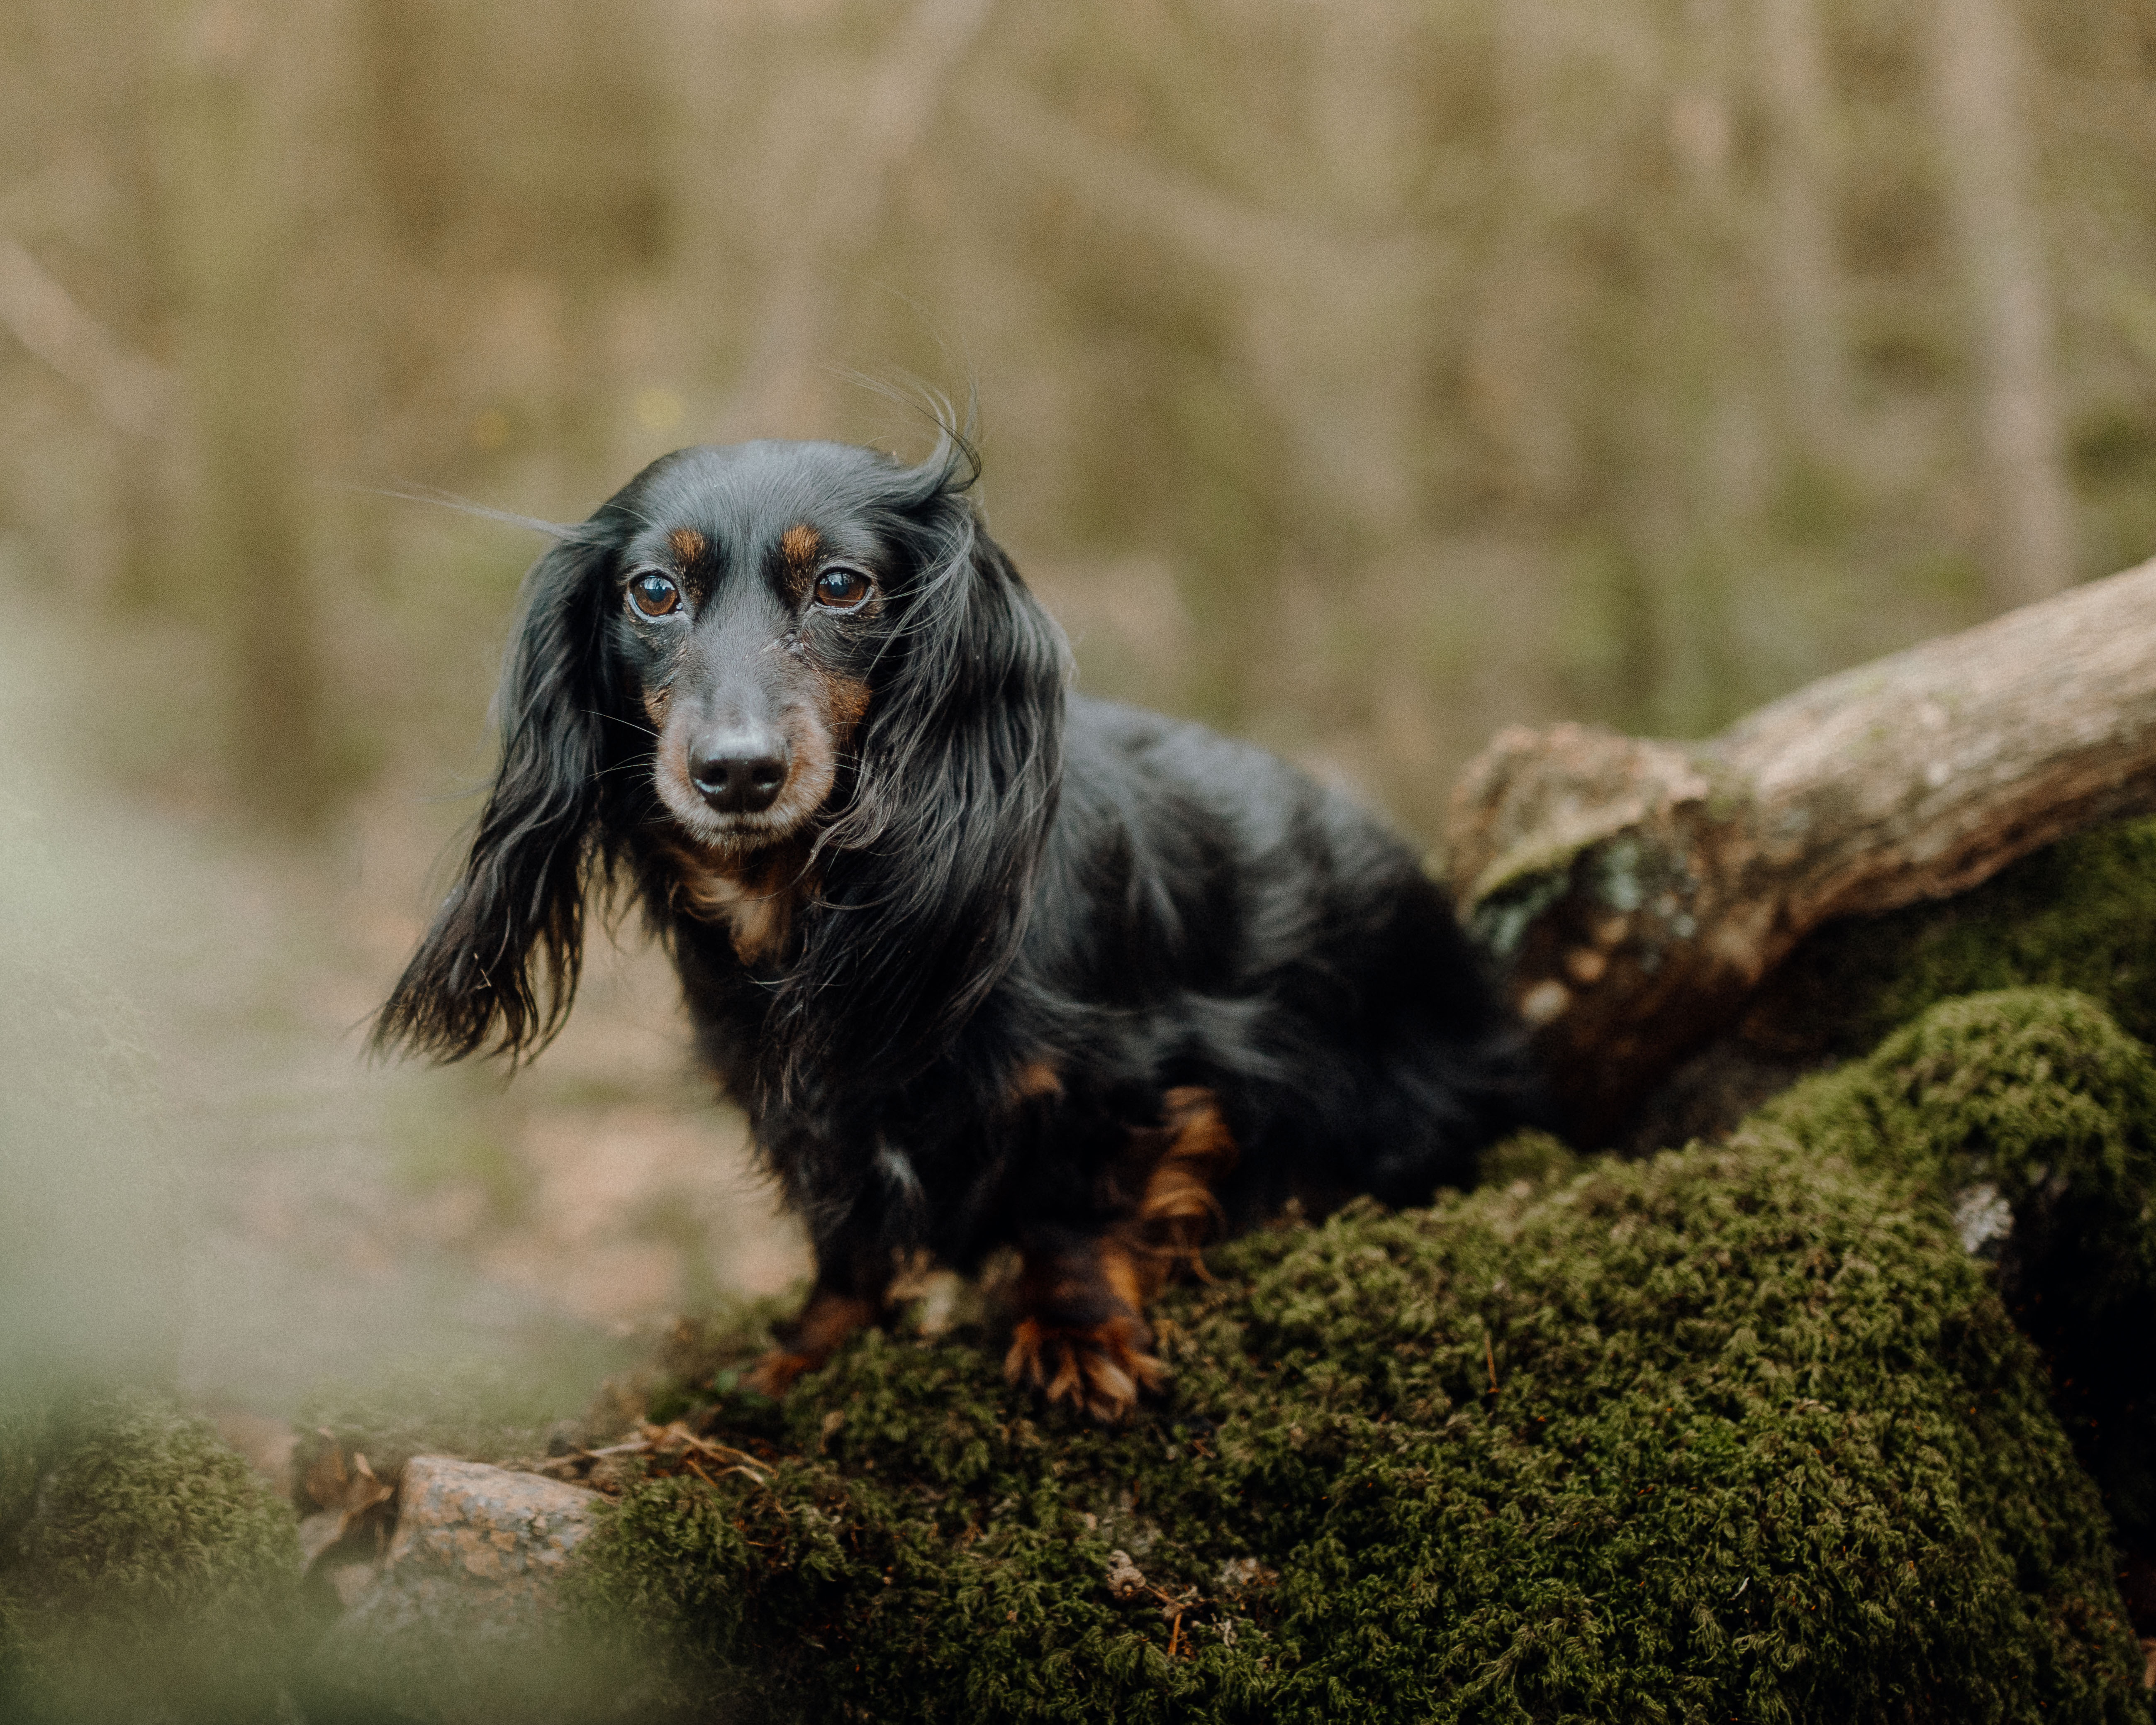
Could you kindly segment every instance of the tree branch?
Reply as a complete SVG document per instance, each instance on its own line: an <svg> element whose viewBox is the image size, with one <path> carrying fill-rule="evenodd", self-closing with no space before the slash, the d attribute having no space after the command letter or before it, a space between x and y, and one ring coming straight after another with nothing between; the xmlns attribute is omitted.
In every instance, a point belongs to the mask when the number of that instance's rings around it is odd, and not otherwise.
<svg viewBox="0 0 2156 1725"><path fill-rule="evenodd" d="M173 390L172 380L162 367L133 352L75 302L64 287L13 239L0 234L0 321L25 347L86 393L101 418L133 437L154 438L165 429Z"/></svg>
<svg viewBox="0 0 2156 1725"><path fill-rule="evenodd" d="M2092 821L2156 808L2156 560L2132 570L1808 686L1702 744L1640 741L1577 725L1502 732L1462 776L1449 812L1448 873L1471 929L1501 966L1581 1137L1601 1142L1677 1059L1727 1022L1743 999L1809 932L1833 917L1876 913L1966 890L2026 853Z"/></svg>

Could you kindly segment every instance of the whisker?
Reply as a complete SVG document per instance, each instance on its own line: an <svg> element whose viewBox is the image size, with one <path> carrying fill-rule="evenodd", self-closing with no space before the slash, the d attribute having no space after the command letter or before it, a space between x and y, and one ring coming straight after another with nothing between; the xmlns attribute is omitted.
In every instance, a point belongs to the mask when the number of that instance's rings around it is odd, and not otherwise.
<svg viewBox="0 0 2156 1725"><path fill-rule="evenodd" d="M585 716L619 724L628 728L640 731L654 739L659 738L661 733L647 724L641 724L631 718L596 709L584 708L578 711Z"/></svg>
<svg viewBox="0 0 2156 1725"><path fill-rule="evenodd" d="M363 494L428 505L545 535L558 542L576 542L584 538L588 523L563 524L485 505L447 491L431 487L414 486L408 487L357 487Z"/></svg>

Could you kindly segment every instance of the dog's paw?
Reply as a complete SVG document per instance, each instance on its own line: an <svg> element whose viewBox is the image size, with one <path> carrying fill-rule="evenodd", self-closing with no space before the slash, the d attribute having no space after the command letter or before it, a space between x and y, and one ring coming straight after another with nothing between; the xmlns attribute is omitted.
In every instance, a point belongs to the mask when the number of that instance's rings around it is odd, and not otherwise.
<svg viewBox="0 0 2156 1725"><path fill-rule="evenodd" d="M775 1399L782 1399L799 1377L819 1363L807 1354L774 1349L762 1355L740 1378L740 1387Z"/></svg>
<svg viewBox="0 0 2156 1725"><path fill-rule="evenodd" d="M1084 1328L1050 1327L1031 1317L1019 1321L1004 1367L1007 1380L1040 1389L1050 1402L1066 1401L1102 1423L1115 1423L1131 1413L1141 1393L1158 1389L1168 1374L1161 1361L1145 1351L1152 1338L1142 1322L1132 1316L1119 1315Z"/></svg>
<svg viewBox="0 0 2156 1725"><path fill-rule="evenodd" d="M877 1317L876 1303L819 1287L794 1321L774 1327L776 1344L741 1377L741 1386L776 1399L783 1397L799 1377L825 1364L850 1337Z"/></svg>

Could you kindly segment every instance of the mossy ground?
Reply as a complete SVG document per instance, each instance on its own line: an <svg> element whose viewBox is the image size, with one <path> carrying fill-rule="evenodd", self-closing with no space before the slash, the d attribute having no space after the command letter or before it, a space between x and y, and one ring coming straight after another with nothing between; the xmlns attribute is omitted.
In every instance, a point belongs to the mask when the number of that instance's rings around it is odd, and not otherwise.
<svg viewBox="0 0 2156 1725"><path fill-rule="evenodd" d="M292 1512L209 1428L155 1395L121 1395L14 1413L0 1426L0 1478L35 1483L0 1503L0 1717L24 1722L153 1718L192 1725L277 1717L278 1696L304 1629L297 1539Z"/></svg>
<svg viewBox="0 0 2156 1725"><path fill-rule="evenodd" d="M2140 1553L2156 1548L2156 1061L2092 999L2058 989L2015 989L1943 1002L1887 1039L1870 1058L1800 1084L1760 1112L1744 1137L1784 1140L1806 1154L1843 1153L1868 1166L1914 1173L1982 1231L1984 1208L2004 1204L2012 1225L1981 1247L1997 1264L1999 1290L2014 1318L2046 1358L2053 1404L2101 1490L2122 1540Z"/></svg>
<svg viewBox="0 0 2156 1725"><path fill-rule="evenodd" d="M2049 993L1934 1014L1862 1069L1910 1112L1881 1124L1866 1117L1856 1078L1796 1097L1733 1144L1573 1168L1552 1146L1516 1143L1495 1159L1503 1182L1416 1213L1353 1209L1319 1226L1260 1233L1215 1255L1213 1284L1179 1289L1160 1308L1171 1389L1127 1428L1101 1431L1004 1389L990 1335L866 1337L775 1411L721 1402L706 1418L768 1457L770 1477L654 1478L629 1491L588 1579L598 1603L672 1629L711 1662L762 1672L798 1717L889 1719L2118 1719L2148 1717L2102 1505L2051 1409L2041 1363L1954 1233L1942 1173L1993 1096L2041 1137L2058 1106L2082 1182L2121 1193L2119 1119L2147 1122L2148 1058L2086 1001ZM2049 1079L2030 1063L2046 1037L2055 1051L2094 1040L2092 1063Z"/></svg>

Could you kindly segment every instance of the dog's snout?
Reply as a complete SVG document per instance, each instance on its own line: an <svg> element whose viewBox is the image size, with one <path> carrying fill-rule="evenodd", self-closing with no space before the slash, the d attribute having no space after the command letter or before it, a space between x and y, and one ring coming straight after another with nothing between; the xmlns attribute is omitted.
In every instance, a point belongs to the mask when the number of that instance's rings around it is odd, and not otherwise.
<svg viewBox="0 0 2156 1725"><path fill-rule="evenodd" d="M773 734L732 734L705 739L694 749L689 765L691 781L715 809L724 814L754 814L767 809L780 794L788 774L788 752L783 740Z"/></svg>

